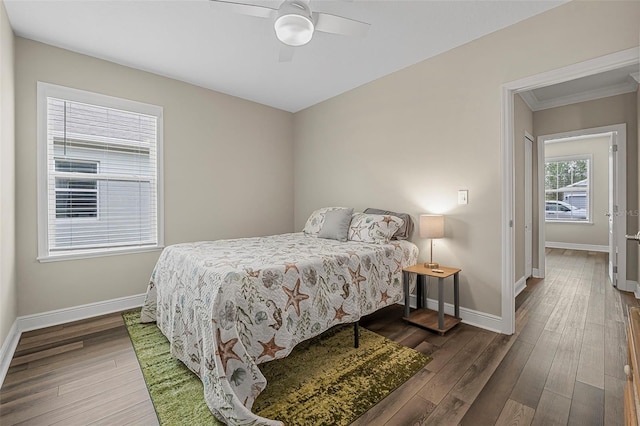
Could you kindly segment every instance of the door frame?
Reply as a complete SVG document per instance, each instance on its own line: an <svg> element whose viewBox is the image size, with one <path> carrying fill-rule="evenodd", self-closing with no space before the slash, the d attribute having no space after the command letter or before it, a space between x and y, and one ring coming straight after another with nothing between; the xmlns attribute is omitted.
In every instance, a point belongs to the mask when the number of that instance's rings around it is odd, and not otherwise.
<svg viewBox="0 0 640 426"><path fill-rule="evenodd" d="M538 136L537 140L538 150L538 188L544 188L545 143L551 140L571 138L590 137L601 135L610 135L609 146L616 143L618 150L615 158L616 166L616 173L614 177L615 194L618 198L613 200L619 212L626 212L626 182L627 178L626 155L626 123L611 125ZM618 255L618 289L627 291L626 268L626 239L627 219L626 214L613 214L615 225L615 231L614 240L619 248ZM544 271L545 263L545 248L544 243L546 238L545 231L544 191L538 190L538 241L543 243L539 245L539 265ZM609 193L608 198L614 195Z"/></svg>
<svg viewBox="0 0 640 426"><path fill-rule="evenodd" d="M509 335L515 333L515 304L514 287L515 283L514 228L514 179L515 175L514 166L514 145L515 141L514 128L514 95L519 92L530 90L563 82L638 63L640 59L640 50L636 47L589 60L506 83L501 85L501 257L502 261L501 276L501 332Z"/></svg>
<svg viewBox="0 0 640 426"><path fill-rule="evenodd" d="M525 131L524 143L525 161L524 168L525 174L524 179L525 183L524 206L525 245L525 269L524 273L525 281L530 277L534 276L533 271L533 228L527 232L527 226L532 228L533 222L533 152L534 137L529 133Z"/></svg>

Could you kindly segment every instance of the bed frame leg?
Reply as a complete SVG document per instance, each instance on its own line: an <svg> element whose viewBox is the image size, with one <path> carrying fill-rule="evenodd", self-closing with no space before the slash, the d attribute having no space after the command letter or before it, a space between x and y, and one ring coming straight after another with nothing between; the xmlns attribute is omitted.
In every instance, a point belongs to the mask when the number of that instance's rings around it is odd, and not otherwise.
<svg viewBox="0 0 640 426"><path fill-rule="evenodd" d="M354 346L355 348L359 348L359 322L355 322L354 325Z"/></svg>

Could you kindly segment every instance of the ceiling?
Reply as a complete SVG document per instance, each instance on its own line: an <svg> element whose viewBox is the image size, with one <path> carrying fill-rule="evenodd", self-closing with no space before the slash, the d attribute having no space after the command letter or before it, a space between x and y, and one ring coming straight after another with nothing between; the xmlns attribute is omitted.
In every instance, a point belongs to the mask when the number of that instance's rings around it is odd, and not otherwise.
<svg viewBox="0 0 640 426"><path fill-rule="evenodd" d="M179 80L288 111L295 112L490 33L562 4L563 0L476 1L314 0L310 3L312 10L344 16L371 24L368 36L362 38L316 33L309 44L296 48L292 62L279 62L280 42L274 37L273 22L266 19L229 13L218 9L208 0L4 0L13 31L20 36ZM281 0L248 0L245 2L277 8Z"/></svg>

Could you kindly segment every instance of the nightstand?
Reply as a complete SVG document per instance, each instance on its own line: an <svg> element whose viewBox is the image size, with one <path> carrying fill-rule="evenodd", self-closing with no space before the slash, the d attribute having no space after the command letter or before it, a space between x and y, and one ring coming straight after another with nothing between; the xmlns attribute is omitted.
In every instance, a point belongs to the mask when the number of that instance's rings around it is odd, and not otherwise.
<svg viewBox="0 0 640 426"><path fill-rule="evenodd" d="M436 268L444 272L436 272L432 269L426 267L421 263L403 269L403 278L405 302L404 315L403 319L410 323L435 331L442 335L461 321L459 310L459 273L462 269L440 266L442 267ZM438 278L438 311L427 309L426 277L434 277ZM444 313L444 279L453 276L454 294L454 316L449 315ZM411 312L410 305L410 297L409 288L410 274L417 274L417 299L416 304L418 309Z"/></svg>

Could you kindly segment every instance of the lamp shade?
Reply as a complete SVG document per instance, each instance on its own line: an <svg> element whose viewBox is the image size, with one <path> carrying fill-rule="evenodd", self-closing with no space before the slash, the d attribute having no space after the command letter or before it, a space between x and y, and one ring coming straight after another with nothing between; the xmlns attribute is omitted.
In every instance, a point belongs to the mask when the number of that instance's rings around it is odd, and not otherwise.
<svg viewBox="0 0 640 426"><path fill-rule="evenodd" d="M444 237L444 215L420 215L420 219L419 226L420 237L425 238L435 239Z"/></svg>

